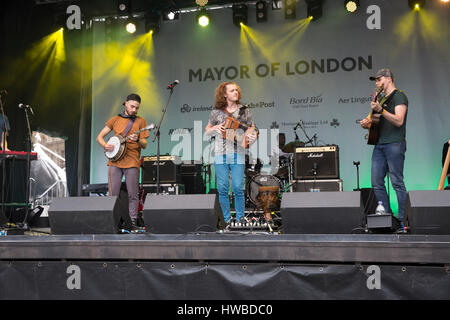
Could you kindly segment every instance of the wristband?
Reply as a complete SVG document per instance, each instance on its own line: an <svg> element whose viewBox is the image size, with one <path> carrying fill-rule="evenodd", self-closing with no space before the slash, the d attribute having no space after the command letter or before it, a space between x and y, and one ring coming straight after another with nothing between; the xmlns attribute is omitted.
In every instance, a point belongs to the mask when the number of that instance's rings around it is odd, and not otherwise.
<svg viewBox="0 0 450 320"><path fill-rule="evenodd" d="M383 107L383 111L382 109L381 115L386 111Z"/></svg>
<svg viewBox="0 0 450 320"><path fill-rule="evenodd" d="M102 145L103 149L106 145L106 144L103 140Z"/></svg>

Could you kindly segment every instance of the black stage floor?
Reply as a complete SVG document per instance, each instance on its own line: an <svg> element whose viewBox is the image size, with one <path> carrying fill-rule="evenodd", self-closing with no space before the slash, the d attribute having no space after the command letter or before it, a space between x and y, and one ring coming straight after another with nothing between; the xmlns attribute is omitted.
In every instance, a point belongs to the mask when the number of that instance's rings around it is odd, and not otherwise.
<svg viewBox="0 0 450 320"><path fill-rule="evenodd" d="M319 234L309 235L277 235L265 233L227 232L223 233L208 233L177 235L137 234L109 235L53 235L31 236L12 236L0 237L0 260L7 260L158 260L207 261L256 261L289 262L368 263L411 264L450 264L450 235L367 234L347 235L323 235Z"/></svg>
<svg viewBox="0 0 450 320"><path fill-rule="evenodd" d="M344 235L301 234L281 235L262 233L226 232L169 235L165 234L78 235L5 236L0 238L0 299L134 299L179 300L227 300L368 299L450 299L450 235L366 234Z"/></svg>

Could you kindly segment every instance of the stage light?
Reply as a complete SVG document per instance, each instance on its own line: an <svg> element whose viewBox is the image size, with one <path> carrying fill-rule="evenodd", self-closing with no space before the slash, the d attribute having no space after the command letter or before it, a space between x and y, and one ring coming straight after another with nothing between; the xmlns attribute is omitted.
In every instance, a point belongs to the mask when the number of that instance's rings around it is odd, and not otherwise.
<svg viewBox="0 0 450 320"><path fill-rule="evenodd" d="M207 9L203 8L197 13L197 20L198 24L202 27L205 27L209 25L210 19L209 15L206 10Z"/></svg>
<svg viewBox="0 0 450 320"><path fill-rule="evenodd" d="M236 4L232 6L232 8L233 24L239 27L242 25L246 25L247 24L248 16L248 9L247 5L243 4Z"/></svg>
<svg viewBox="0 0 450 320"><path fill-rule="evenodd" d="M147 13L145 16L145 32L153 35L159 32L160 26L160 15L156 12L150 12L152 13Z"/></svg>
<svg viewBox="0 0 450 320"><path fill-rule="evenodd" d="M295 19L296 17L296 0L285 0L285 19Z"/></svg>
<svg viewBox="0 0 450 320"><path fill-rule="evenodd" d="M272 0L272 10L281 10L282 8L282 0Z"/></svg>
<svg viewBox="0 0 450 320"><path fill-rule="evenodd" d="M359 0L345 0L344 4L347 11L351 13L352 13L356 12L359 6Z"/></svg>
<svg viewBox="0 0 450 320"><path fill-rule="evenodd" d="M131 34L134 34L137 30L137 26L135 20L131 19L127 19L126 23L126 27L125 27L127 32Z"/></svg>
<svg viewBox="0 0 450 320"><path fill-rule="evenodd" d="M163 13L163 20L165 21L169 21L178 20L179 18L179 12L175 10L168 10Z"/></svg>
<svg viewBox="0 0 450 320"><path fill-rule="evenodd" d="M258 23L267 21L267 5L266 1L258 1L256 4L256 20Z"/></svg>
<svg viewBox="0 0 450 320"><path fill-rule="evenodd" d="M307 18L308 18L312 21L318 20L322 15L322 0L305 0L305 1L307 5Z"/></svg>
<svg viewBox="0 0 450 320"><path fill-rule="evenodd" d="M423 8L425 4L425 0L408 0L408 3L411 9L415 10L419 10Z"/></svg>
<svg viewBox="0 0 450 320"><path fill-rule="evenodd" d="M119 16L127 16L131 15L131 0L118 0L117 3L117 12Z"/></svg>
<svg viewBox="0 0 450 320"><path fill-rule="evenodd" d="M195 0L196 4L202 7L204 7L208 2L208 0L196 0L196 2Z"/></svg>

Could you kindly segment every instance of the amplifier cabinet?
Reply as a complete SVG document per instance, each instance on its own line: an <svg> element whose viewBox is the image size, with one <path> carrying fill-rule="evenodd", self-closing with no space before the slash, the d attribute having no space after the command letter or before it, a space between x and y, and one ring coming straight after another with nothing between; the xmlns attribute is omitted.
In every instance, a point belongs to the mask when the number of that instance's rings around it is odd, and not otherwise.
<svg viewBox="0 0 450 320"><path fill-rule="evenodd" d="M160 194L163 195L175 195L184 194L185 192L185 186L182 184L160 184ZM156 194L156 190L157 186L156 184L143 184L142 186L144 191L148 194Z"/></svg>
<svg viewBox="0 0 450 320"><path fill-rule="evenodd" d="M295 155L294 178L303 180L314 179L339 179L339 146L322 146L320 147L300 147L295 149Z"/></svg>
<svg viewBox="0 0 450 320"><path fill-rule="evenodd" d="M295 180L291 182L291 186L290 191L293 192L316 192L339 191L343 191L343 184L341 179L326 179L324 180Z"/></svg>
<svg viewBox="0 0 450 320"><path fill-rule="evenodd" d="M180 166L181 162L177 156L160 156L160 183L181 183ZM141 158L142 172L142 183L147 184L156 184L157 180L157 156L146 156Z"/></svg>

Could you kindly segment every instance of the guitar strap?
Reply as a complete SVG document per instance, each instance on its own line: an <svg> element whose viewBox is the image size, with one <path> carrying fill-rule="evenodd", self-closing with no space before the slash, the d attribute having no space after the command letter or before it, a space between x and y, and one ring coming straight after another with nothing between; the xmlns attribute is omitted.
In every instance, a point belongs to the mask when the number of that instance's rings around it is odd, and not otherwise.
<svg viewBox="0 0 450 320"><path fill-rule="evenodd" d="M130 118L126 128L125 129L122 134L123 137L127 137L126 136L130 130L136 118L137 117L132 117L134 118Z"/></svg>
<svg viewBox="0 0 450 320"><path fill-rule="evenodd" d="M394 96L397 91L397 89L396 89L388 96L383 97L382 102L381 100L380 104L383 108L384 109L383 105L384 105L390 102Z"/></svg>

